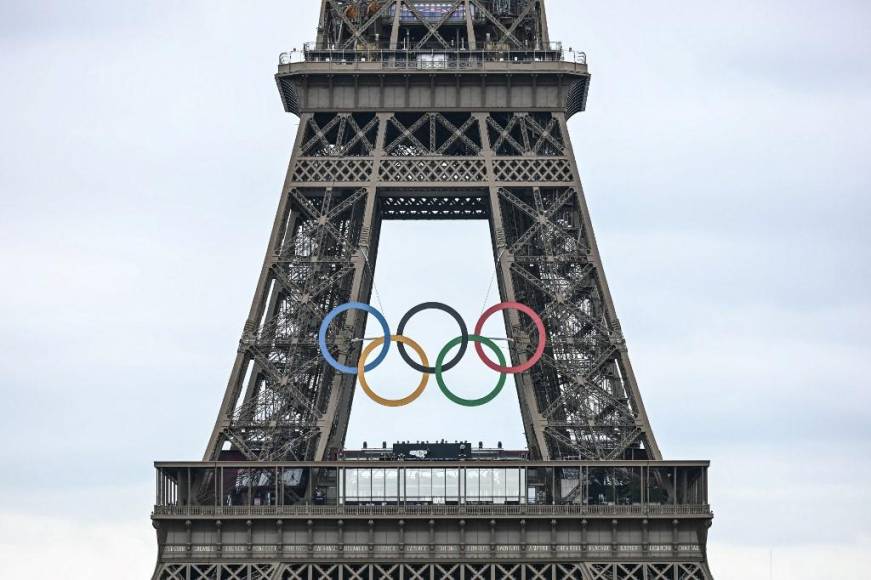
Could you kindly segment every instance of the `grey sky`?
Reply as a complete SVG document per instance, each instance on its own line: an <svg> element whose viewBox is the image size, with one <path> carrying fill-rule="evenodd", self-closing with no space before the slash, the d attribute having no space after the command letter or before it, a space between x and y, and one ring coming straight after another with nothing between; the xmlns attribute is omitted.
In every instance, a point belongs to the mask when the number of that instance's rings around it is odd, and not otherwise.
<svg viewBox="0 0 871 580"><path fill-rule="evenodd" d="M871 5L861 1L589 2L550 0L551 36L588 53L593 78L588 110L571 121L572 135L609 279L654 429L666 456L714 460L712 495L717 516L711 537L713 565L719 579L767 579L769 547L776 551L776 579L835 577L855 561L868 563L871 544L868 455L871 451L871 297L871 237L868 233L871 135ZM5 403L0 454L0 562L5 570L30 570L27 556L82 562L86 573L71 578L142 578L154 561L149 521L153 460L199 458L214 420L258 272L297 122L282 111L272 78L279 53L314 36L317 2L0 1L0 238L0 395ZM393 325L409 305L427 299L447 300L472 320L480 313L492 269L484 224L438 226L392 223L386 225L376 282ZM441 436L508 443L520 441L515 397L508 388L496 404L477 413L456 412L433 393L401 415L389 415L358 397L348 443ZM431 354L454 329L435 315L414 323ZM457 371L459 389L489 388L494 376L470 365ZM372 376L389 391L416 376L397 370ZM439 280L432 272L462 256L453 281ZM410 238L429 262L412 262Z"/></svg>

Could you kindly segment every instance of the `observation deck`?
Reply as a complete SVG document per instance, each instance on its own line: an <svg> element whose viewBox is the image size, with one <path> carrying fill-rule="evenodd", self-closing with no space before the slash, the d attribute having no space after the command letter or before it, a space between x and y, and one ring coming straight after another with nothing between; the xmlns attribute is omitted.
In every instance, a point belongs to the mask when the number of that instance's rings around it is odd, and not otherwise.
<svg viewBox="0 0 871 580"><path fill-rule="evenodd" d="M156 462L157 478L155 518L195 517L220 515L225 517L330 516L360 517L385 516L433 517L463 515L470 517L513 517L521 515L542 515L558 517L712 517L707 498L707 461L652 462L634 461L531 462L512 460L427 461L352 461L305 463L207 462Z"/></svg>
<svg viewBox="0 0 871 580"><path fill-rule="evenodd" d="M433 460L379 458L376 453L353 452L345 460L326 462L156 462L156 502L152 518L161 536L162 558L167 561L195 554L212 557L258 557L278 554L286 560L345 560L486 559L498 552L502 558L567 560L662 557L691 561L701 560L712 512L708 502L707 461L578 461L541 462L518 459L521 453L505 452L499 457Z"/></svg>

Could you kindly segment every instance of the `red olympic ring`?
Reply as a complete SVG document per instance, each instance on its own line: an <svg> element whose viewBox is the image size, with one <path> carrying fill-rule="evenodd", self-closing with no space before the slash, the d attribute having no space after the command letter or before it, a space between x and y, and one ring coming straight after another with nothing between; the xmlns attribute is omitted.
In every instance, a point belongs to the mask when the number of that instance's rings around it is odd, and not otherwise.
<svg viewBox="0 0 871 580"><path fill-rule="evenodd" d="M535 311L526 305L515 302L505 302L492 307L483 314L475 326L475 335L482 335L483 326L489 317L498 312L506 310L516 310L525 314L533 320L539 335L539 340L537 348L534 354L526 363L513 367L503 367L491 361L484 352L481 343L475 342L475 349L482 362L493 370L500 373L515 374L525 372L537 364L542 357L546 346L546 331L542 320Z"/></svg>

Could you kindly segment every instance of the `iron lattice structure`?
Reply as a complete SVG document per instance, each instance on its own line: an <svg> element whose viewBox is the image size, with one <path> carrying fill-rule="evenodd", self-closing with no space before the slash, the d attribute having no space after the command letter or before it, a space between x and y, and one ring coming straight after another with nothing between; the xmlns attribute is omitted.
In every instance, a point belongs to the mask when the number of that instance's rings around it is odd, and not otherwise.
<svg viewBox="0 0 871 580"><path fill-rule="evenodd" d="M282 65L277 79L287 109L301 116L300 128L267 255L224 400L206 457L215 460L227 444L250 460L324 459L343 446L356 378L336 373L320 357L316 336L320 321L334 307L348 301L369 302L381 222L390 219L486 219L490 222L501 298L526 303L543 314L549 334L547 355L517 383L528 442L533 458L661 458L637 386L602 267L567 131L567 118L584 107L589 79L584 64L565 61L563 51L549 42L543 1L347 2L324 0L317 42L306 49L304 63ZM356 360L365 319L353 311L333 325L329 341L341 360ZM533 327L511 314L507 323L515 363L529 357L537 339Z"/></svg>
<svg viewBox="0 0 871 580"><path fill-rule="evenodd" d="M706 580L704 567L698 564L603 563L592 565L589 569L581 564L406 564L249 564L227 565L215 564L190 566L175 564L166 565L160 576L161 580L213 580L218 577L227 580L332 580L340 577L346 580L369 580L373 579L396 580L454 580L461 578L468 580L491 580L495 578L502 580L537 580L570 579L611 580L615 578L631 580Z"/></svg>
<svg viewBox="0 0 871 580"><path fill-rule="evenodd" d="M647 416L603 269L569 136L567 120L585 109L590 79L584 54L569 52L550 40L543 0L322 0L316 40L300 52L281 54L276 81L285 110L298 116L300 123L264 262L221 407L202 463L158 463L154 521L160 549L154 580L447 579L711 580L706 554L707 532L713 517L707 497L708 462L663 462ZM357 377L338 373L321 357L317 334L323 317L342 303L371 301L381 225L386 220L472 220L488 220L500 299L527 304L542 316L548 335L544 356L530 371L515 376L529 453L522 461L509 462L500 449L452 463L336 459L343 448ZM354 366L360 354L366 315L351 309L331 324L326 343L340 364ZM510 310L504 317L514 366L530 359L540 338L532 322ZM484 482L502 490L483 497Z"/></svg>

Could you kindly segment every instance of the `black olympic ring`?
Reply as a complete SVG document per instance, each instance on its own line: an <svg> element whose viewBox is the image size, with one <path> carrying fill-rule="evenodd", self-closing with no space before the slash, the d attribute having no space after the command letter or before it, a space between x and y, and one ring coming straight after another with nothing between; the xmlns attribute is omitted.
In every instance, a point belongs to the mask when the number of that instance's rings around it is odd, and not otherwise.
<svg viewBox="0 0 871 580"><path fill-rule="evenodd" d="M461 332L460 340L461 339L459 351L449 362L443 365L442 371L448 371L457 365L463 357L467 349L469 342L469 336L467 326L459 313L454 309L446 304L435 302L427 302L414 307L405 314L401 320L397 329L397 334L403 337L406 325L414 315L426 310L440 310L450 315L457 322ZM397 346L402 357L405 362L414 369L421 373L428 374L436 374L436 368L423 366L412 359L408 353L404 344L399 342Z"/></svg>

